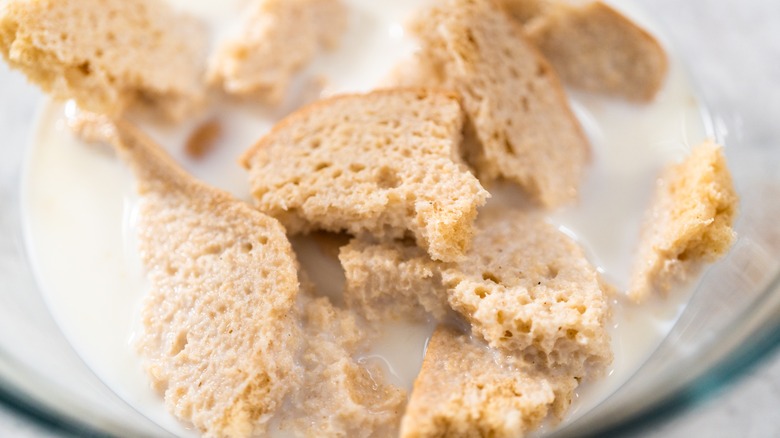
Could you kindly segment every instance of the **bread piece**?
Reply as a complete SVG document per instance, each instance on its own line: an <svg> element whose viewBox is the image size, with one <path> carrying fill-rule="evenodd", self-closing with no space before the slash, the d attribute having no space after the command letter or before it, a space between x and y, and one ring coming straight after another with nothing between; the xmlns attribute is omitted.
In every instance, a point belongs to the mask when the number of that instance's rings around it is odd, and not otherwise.
<svg viewBox="0 0 780 438"><path fill-rule="evenodd" d="M554 0L497 0L497 3L515 20L521 24L526 24L539 17L543 16L551 8L553 7L558 3Z"/></svg>
<svg viewBox="0 0 780 438"><path fill-rule="evenodd" d="M361 94L338 96L317 102L298 111L281 122L244 155L241 162L249 171L253 194L259 209L283 221L289 233L300 233L318 229L373 235L379 238L399 238L409 233L436 259L453 260L461 257L469 242L478 206L483 205L489 195L461 162L456 149L460 141L463 116L456 96L443 92L418 89L394 89Z"/></svg>
<svg viewBox="0 0 780 438"><path fill-rule="evenodd" d="M283 414L282 426L302 436L321 437L351 437L396 436L406 400L406 392L387 383L382 369L357 360L358 353L367 336L361 329L350 312L333 307L327 298L304 298L301 308L305 348L299 359L304 369L304 378L301 391L294 394Z"/></svg>
<svg viewBox="0 0 780 438"><path fill-rule="evenodd" d="M451 311L447 302L447 290L441 283L441 267L429 257L424 250L408 242L397 242L393 244L376 244L360 239L354 239L340 249L339 258L347 279L344 294L344 299L348 307L361 315L370 322L405 319L414 320L426 320L430 315L440 321Z"/></svg>
<svg viewBox="0 0 780 438"><path fill-rule="evenodd" d="M138 350L154 387L164 393L166 406L178 418L191 422L207 436L243 437L264 432L268 420L278 409L287 393L298 385L299 374L294 358L301 336L294 319L294 306L299 287L296 260L281 224L221 191L207 186L188 175L152 141L127 123L119 121L107 128L92 131L110 133L109 140L134 170L142 198L137 226L141 257L151 283L141 314L143 330L138 341Z"/></svg>
<svg viewBox="0 0 780 438"><path fill-rule="evenodd" d="M552 381L529 366L520 369L503 366L497 362L497 355L483 344L474 341L450 328L439 326L429 341L421 371L416 379L410 400L402 422L401 437L406 438L439 437L520 437L537 426L547 417L556 398L554 388L557 383L572 389L577 383L571 378Z"/></svg>
<svg viewBox="0 0 780 438"><path fill-rule="evenodd" d="M560 2L548 9L541 19L534 20L525 27L526 33L535 46L539 48L567 85L588 91L613 95L635 101L650 101L662 86L668 69L667 57L659 42L643 29L611 7L600 1L576 5Z"/></svg>
<svg viewBox="0 0 780 438"><path fill-rule="evenodd" d="M152 107L170 119L178 119L201 104L204 98L204 87L202 83L205 44L204 29L193 19L175 12L165 2L152 0L13 0L0 9L0 51L11 66L20 70L33 82L58 99L75 99L82 109L117 116L130 106Z"/></svg>
<svg viewBox="0 0 780 438"><path fill-rule="evenodd" d="M278 104L283 100L293 75L303 68L322 49L334 49L347 26L347 10L341 0L254 0L247 7L244 20L238 33L222 42L210 59L208 76L211 83L221 83L226 92L237 95L257 95L271 104Z"/></svg>
<svg viewBox="0 0 780 438"><path fill-rule="evenodd" d="M399 242L374 245L352 242L341 253L347 281L345 295L347 303L368 299L373 303L400 301L420 312L444 292L450 305L471 323L473 332L487 340L491 346L510 352L521 353L552 368L560 368L579 378L603 370L612 360L610 339L605 327L609 316L608 304L596 270L587 260L581 248L571 239L536 215L518 212L502 212L494 210L481 213L476 225L474 238L464 260L457 263L438 263L430 260ZM415 298L424 305L412 306Z"/></svg>
<svg viewBox="0 0 780 438"><path fill-rule="evenodd" d="M463 105L475 133L476 143L467 145L467 159L476 169L481 180L503 178L519 183L530 194L545 206L555 206L575 198L589 153L588 142L568 103L557 76L553 69L524 36L520 27L490 0L445 0L413 22L412 31L420 37L422 48L416 59L422 71L410 80L452 88L462 96Z"/></svg>
<svg viewBox="0 0 780 438"><path fill-rule="evenodd" d="M736 236L732 228L736 214L738 200L725 159L722 148L710 140L693 149L690 155L681 163L669 166L663 173L658 183L654 200L647 213L628 294L636 302L642 301L654 291L666 293L675 285L696 274L703 264L712 262L724 255L730 248Z"/></svg>

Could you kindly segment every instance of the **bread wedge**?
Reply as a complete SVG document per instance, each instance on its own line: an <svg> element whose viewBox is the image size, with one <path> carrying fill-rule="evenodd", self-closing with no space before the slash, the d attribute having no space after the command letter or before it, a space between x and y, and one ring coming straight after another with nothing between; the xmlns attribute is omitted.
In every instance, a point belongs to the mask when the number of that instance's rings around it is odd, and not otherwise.
<svg viewBox="0 0 780 438"><path fill-rule="evenodd" d="M654 199L647 212L628 293L629 297L638 303L654 293L666 294L674 286L680 284L697 273L705 263L710 263L721 257L728 251L735 239L735 233L732 228L737 212L738 200L722 148L710 140L695 147L684 161L666 168L658 182Z"/></svg>
<svg viewBox="0 0 780 438"><path fill-rule="evenodd" d="M528 364L518 367L507 366L499 361L499 355L482 343L471 340L468 336L448 327L440 326L434 333L428 344L422 368L416 380L407 409L402 421L401 438L456 437L476 437L517 438L534 429L555 409L556 399L561 396L570 398L576 383L575 379L554 374L544 375Z"/></svg>
<svg viewBox="0 0 780 438"><path fill-rule="evenodd" d="M409 81L449 88L459 93L468 117L470 132L475 140L465 143L466 159L475 169L482 182L501 178L517 182L542 205L552 207L575 199L589 154L589 144L571 109L555 71L523 34L521 26L514 22L503 10L490 0L444 0L412 22L411 29L420 39L421 49L416 58L419 72L410 75Z"/></svg>
<svg viewBox="0 0 780 438"><path fill-rule="evenodd" d="M154 387L163 393L168 410L183 421L190 422L206 436L248 437L265 431L267 421L279 409L285 396L299 384L299 372L294 359L301 337L294 316L294 307L299 288L296 260L281 224L228 194L199 182L183 170L151 140L125 121L110 122L103 118L106 125L92 132L102 132L135 173L141 198L137 224L139 249L151 286L141 312L142 328L137 345L142 361Z"/></svg>
<svg viewBox="0 0 780 438"><path fill-rule="evenodd" d="M194 19L176 12L164 2L152 0L12 0L0 8L0 51L11 67L22 71L30 80L57 99L74 99L82 109L116 117L130 107L151 108L167 119L178 120L203 104L205 88L202 79L205 68L205 29Z"/></svg>
<svg viewBox="0 0 780 438"><path fill-rule="evenodd" d="M651 101L661 88L668 70L667 56L661 45L653 36L615 9L599 0L578 4L559 1L548 8L536 19L529 22L525 29L529 38L551 63L564 82L571 87L597 93L601 93L640 102Z"/></svg>
<svg viewBox="0 0 780 438"><path fill-rule="evenodd" d="M248 171L253 195L259 209L279 219L290 233L303 233L314 230L341 231L383 239L411 236L435 259L454 260L462 256L470 240L478 206L483 205L489 195L465 166L458 155L463 117L457 96L449 93L422 89L391 89L361 94L337 96L314 103L287 117L245 153L241 161Z"/></svg>
<svg viewBox="0 0 780 438"><path fill-rule="evenodd" d="M348 16L346 7L341 0L254 0L247 5L243 22L239 31L220 43L209 62L208 77L210 82L220 85L229 94L257 96L268 103L277 104L283 100L294 74L306 66L321 49L334 49L346 29Z"/></svg>

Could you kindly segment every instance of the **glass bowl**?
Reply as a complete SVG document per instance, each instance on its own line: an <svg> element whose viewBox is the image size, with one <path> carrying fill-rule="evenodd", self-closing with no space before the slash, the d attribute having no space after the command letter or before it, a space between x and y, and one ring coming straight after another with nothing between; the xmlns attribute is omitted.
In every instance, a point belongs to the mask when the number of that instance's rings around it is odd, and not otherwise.
<svg viewBox="0 0 780 438"><path fill-rule="evenodd" d="M728 256L707 269L688 305L664 341L630 380L598 406L552 433L556 437L599 435L628 431L640 425L655 422L687 405L705 399L713 390L738 377L746 367L756 363L780 343L780 142L780 125L775 121L780 110L780 33L774 25L780 21L780 3L773 0L730 2L658 0L636 0L637 5L648 12L669 38L673 51L682 54L702 101L709 111L710 131L724 145L741 202L736 228L739 238ZM70 346L49 313L36 284L25 250L19 204L21 166L42 95L0 62L0 133L0 262L0 402L42 424L79 435L164 436L169 434L126 404L96 377Z"/></svg>

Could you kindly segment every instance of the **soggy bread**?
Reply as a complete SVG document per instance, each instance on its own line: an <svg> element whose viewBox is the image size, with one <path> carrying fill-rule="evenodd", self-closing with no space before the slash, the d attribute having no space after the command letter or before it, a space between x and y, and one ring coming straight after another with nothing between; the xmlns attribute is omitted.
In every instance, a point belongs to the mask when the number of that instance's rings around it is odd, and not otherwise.
<svg viewBox="0 0 780 438"><path fill-rule="evenodd" d="M481 180L504 178L518 183L544 206L555 206L575 198L589 153L589 145L579 124L571 110L555 71L524 36L520 27L490 0L444 0L413 22L412 30L421 40L421 49L416 58L420 72L401 82L443 86L457 91L461 96L476 142L466 142L467 159L475 168Z"/></svg>
<svg viewBox="0 0 780 438"><path fill-rule="evenodd" d="M348 304L368 300L372 303L398 302L418 313L428 308L441 312L436 304L440 296L446 295L449 305L471 322L473 332L487 340L491 346L512 352L520 352L552 367L568 369L577 378L601 370L611 362L610 338L606 330L609 308L596 270L587 260L582 250L574 241L538 216L519 212L488 211L480 213L471 247L463 260L457 263L443 263L431 261L423 253L398 242L373 245L354 241L342 249L340 256L345 269L346 281L345 299Z"/></svg>
<svg viewBox="0 0 780 438"><path fill-rule="evenodd" d="M497 0L497 4L503 8L511 17L521 24L526 24L537 18L542 16L552 7L557 4L555 0Z"/></svg>
<svg viewBox="0 0 780 438"><path fill-rule="evenodd" d="M149 0L13 0L0 9L0 51L12 67L21 70L33 82L58 99L75 99L82 109L116 116L132 105L150 107L172 119L179 119L201 103L204 97L202 81L205 44L204 29L194 19L176 13L165 2Z"/></svg>
<svg viewBox="0 0 780 438"><path fill-rule="evenodd" d="M386 382L383 369L355 359L367 337L350 312L335 307L325 298L314 298L304 297L301 304L301 320L304 338L304 348L299 360L304 370L302 390L292 395L282 415L281 425L286 429L295 432L301 436L320 437L357 437L396 436L406 399L406 392Z"/></svg>
<svg viewBox="0 0 780 438"><path fill-rule="evenodd" d="M140 253L152 285L141 312L143 329L138 342L138 349L154 387L164 393L166 406L178 418L191 422L207 436L247 437L265 431L266 423L299 380L293 354L301 339L294 317L294 306L299 287L295 258L282 226L278 222L225 193L195 180L180 168L149 139L125 122L117 122L110 138L116 149L134 170L142 198L138 218Z"/></svg>
<svg viewBox="0 0 780 438"><path fill-rule="evenodd" d="M567 386L569 398L576 383L572 378L563 378L556 382L529 367L519 368L503 366L497 362L498 355L487 347L450 328L439 326L429 342L421 370L415 382L410 401L402 421L401 438L446 437L520 437L540 424L548 415L556 399L555 385Z"/></svg>
<svg viewBox="0 0 780 438"><path fill-rule="evenodd" d="M413 320L426 320L430 314L441 321L450 311L446 289L441 283L440 265L430 259L426 252L417 246L403 242L377 244L360 239L354 239L340 249L338 256L346 276L344 299L347 306L371 322L402 319Z"/></svg>
<svg viewBox="0 0 780 438"><path fill-rule="evenodd" d="M581 376L586 374L589 366L600 369L611 362L610 338L606 330L609 309L605 294L601 288L597 271L588 261L577 243L538 216L519 212L509 213L487 212L480 217L468 257L454 269L445 269L442 273L442 282L449 289L449 304L471 322L474 332L479 334L493 346L512 351L532 351L553 367L568 367Z"/></svg>
<svg viewBox="0 0 780 438"><path fill-rule="evenodd" d="M735 238L732 226L737 212L737 198L722 148L709 140L694 148L689 156L683 162L667 168L658 183L654 200L647 213L628 294L634 301L642 301L654 291L666 293L676 284L695 274L703 263L713 262L727 252Z"/></svg>
<svg viewBox="0 0 780 438"><path fill-rule="evenodd" d="M600 1L594 1L579 5L574 5L564 2L557 2L538 19L532 21L525 28L528 37L550 62L567 85L588 91L609 94L636 101L650 101L662 86L667 70L667 57L662 47L655 38L613 8Z"/></svg>
<svg viewBox="0 0 780 438"><path fill-rule="evenodd" d="M304 67L322 49L331 49L335 47L347 26L347 10L341 0L253 0L247 7L244 20L238 33L222 42L210 59L208 77L211 82L220 83L228 93L239 95L257 95L274 105L282 101L294 74Z"/></svg>
<svg viewBox="0 0 780 438"><path fill-rule="evenodd" d="M417 89L378 90L367 94L342 95L317 102L296 112L282 121L243 156L242 162L249 172L253 195L260 210L278 218L292 234L319 229L371 235L378 238L400 238L409 233L436 259L453 260L461 257L469 242L478 206L484 204L488 194L461 162L457 152L460 141L463 117L457 97L448 93Z"/></svg>

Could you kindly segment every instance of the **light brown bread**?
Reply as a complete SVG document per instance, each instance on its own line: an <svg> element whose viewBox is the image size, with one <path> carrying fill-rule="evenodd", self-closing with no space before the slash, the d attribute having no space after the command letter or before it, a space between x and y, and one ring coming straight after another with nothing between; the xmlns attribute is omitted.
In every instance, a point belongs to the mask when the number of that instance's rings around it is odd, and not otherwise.
<svg viewBox="0 0 780 438"><path fill-rule="evenodd" d="M486 346L448 327L440 326L434 333L428 345L422 368L415 382L411 397L402 422L401 437L406 438L439 437L521 437L527 432L537 427L551 412L556 399L556 385L561 389L566 386L569 398L576 381L571 378L546 377L527 364L520 368L507 367L498 362L498 356Z"/></svg>
<svg viewBox="0 0 780 438"><path fill-rule="evenodd" d="M713 262L725 254L731 246L736 236L732 228L737 211L738 200L726 162L722 147L708 140L693 149L690 155L681 163L669 166L663 173L658 183L654 200L647 213L628 294L634 301L642 301L654 292L666 293L674 286L695 275L704 263Z"/></svg>
<svg viewBox="0 0 780 438"><path fill-rule="evenodd" d="M334 49L346 29L348 16L346 6L339 0L253 0L247 7L244 20L239 31L221 43L209 61L208 78L213 83L220 83L226 92L237 95L255 95L273 104L281 103L294 75L313 59L315 55L323 49Z"/></svg>
<svg viewBox="0 0 780 438"><path fill-rule="evenodd" d="M278 222L225 193L197 181L179 167L152 141L127 123L115 122L108 138L136 174L141 200L137 226L141 257L151 284L141 312L143 329L138 341L138 350L154 387L164 393L166 406L176 417L191 423L207 436L247 437L264 431L268 420L279 408L284 398L299 382L294 355L300 341L300 333L294 319L294 306L299 287L296 260L282 226Z"/></svg>
<svg viewBox="0 0 780 438"><path fill-rule="evenodd" d="M439 320L443 319L451 310L447 302L447 290L441 283L441 266L432 260L424 250L409 242L401 242L378 244L360 239L354 239L340 249L338 256L346 276L346 286L343 294L346 305L370 322L406 319L419 321L428 319L429 315Z"/></svg>
<svg viewBox="0 0 780 438"><path fill-rule="evenodd" d="M340 255L346 274L345 301L359 309L366 308L365 301L375 304L398 302L395 306L417 313L430 309L442 313L439 296L446 295L449 305L471 322L473 332L487 340L491 346L528 357L554 368L565 369L574 376L581 377L601 371L612 361L610 338L606 330L609 307L596 270L587 260L581 248L571 239L536 215L518 212L487 211L480 214L471 247L463 260L457 263L442 263L431 261L422 251L407 247L399 242L373 245L355 241L343 248Z"/></svg>
<svg viewBox="0 0 780 438"><path fill-rule="evenodd" d="M497 0L497 4L503 8L514 20L521 24L526 24L537 18L543 16L548 10L556 5L556 0Z"/></svg>
<svg viewBox="0 0 780 438"><path fill-rule="evenodd" d="M539 18L531 21L525 28L528 37L550 62L567 85L588 91L612 95L636 101L649 101L655 96L663 84L668 68L667 56L659 43L653 36L616 10L600 1L592 1L584 4L570 4L566 2L557 2L546 10Z"/></svg>
<svg viewBox="0 0 780 438"><path fill-rule="evenodd" d="M277 124L271 132L245 153L241 163L248 169L253 194L259 209L279 219L290 233L300 233L318 229L349 232L358 235L368 234L378 238L399 238L409 234L435 259L452 260L462 256L469 242L478 206L483 205L489 195L462 163L456 151L460 142L463 117L457 97L449 93L418 89L394 89L361 94L338 96L317 102L298 111Z"/></svg>
<svg viewBox="0 0 780 438"><path fill-rule="evenodd" d="M315 298L303 297L300 304L304 341L304 348L299 360L304 370L303 382L299 391L292 395L282 415L282 425L301 436L318 437L374 437L397 436L401 416L406 403L406 391L389 384L386 380L382 369L356 359L368 338L350 312L335 307L325 298Z"/></svg>
<svg viewBox="0 0 780 438"><path fill-rule="evenodd" d="M21 70L33 82L58 99L75 99L82 109L117 116L129 107L151 107L170 119L179 119L202 103L204 96L204 87L201 80L204 70L205 31L197 21L174 11L164 2L152 0L13 0L0 8L0 50L11 67Z"/></svg>
<svg viewBox="0 0 780 438"><path fill-rule="evenodd" d="M435 7L420 16L412 25L412 31L420 37L422 49L416 58L419 71L403 82L433 84L456 90L462 97L463 105L477 141L466 143L467 160L475 167L481 180L503 178L516 182L544 206L555 206L575 198L589 153L589 145L579 124L572 112L555 71L524 36L521 27L490 0L442 0Z"/></svg>

